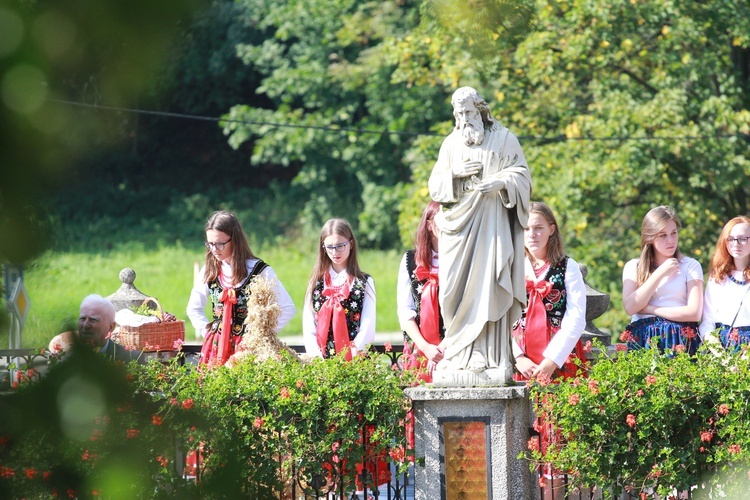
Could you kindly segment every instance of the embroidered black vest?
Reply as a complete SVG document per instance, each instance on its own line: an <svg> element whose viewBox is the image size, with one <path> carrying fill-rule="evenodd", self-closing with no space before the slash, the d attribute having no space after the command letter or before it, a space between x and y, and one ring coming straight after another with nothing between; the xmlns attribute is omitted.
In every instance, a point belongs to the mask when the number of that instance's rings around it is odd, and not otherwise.
<svg viewBox="0 0 750 500"><path fill-rule="evenodd" d="M408 250L406 253L406 266L408 275L410 279L410 286L416 312L416 317L414 318L417 324L420 325L420 320L421 298L422 289L427 280L418 280L415 274L416 269L415 250ZM441 340L444 340L445 328L443 322L442 314L440 314L439 323L439 335ZM413 342L412 341L406 332L404 332L405 341L408 342Z"/></svg>
<svg viewBox="0 0 750 500"><path fill-rule="evenodd" d="M340 302L345 312L348 332L350 341L353 341L358 333L361 320L361 316L366 290L366 285L369 275L365 274L364 279L354 278L351 283L348 297ZM329 298L323 295L324 285L324 279L319 279L312 291L312 302L313 310L317 316L322 306ZM322 354L325 359L336 355L336 351L333 336L333 329L332 324L329 328L328 336L325 349Z"/></svg>
<svg viewBox="0 0 750 500"><path fill-rule="evenodd" d="M549 325L555 328L560 328L566 309L567 296L565 286L565 277L567 266L568 257L564 256L559 262L549 268L543 279L552 283L552 288L548 294L543 300ZM526 311L524 310L522 316L521 326L525 329L525 321Z"/></svg>
<svg viewBox="0 0 750 500"><path fill-rule="evenodd" d="M234 288L237 299L237 303L233 305L232 326L232 336L243 335L245 330L245 320L248 314L247 301L249 295L251 295L250 287L255 277L261 273L269 265L260 259L252 269L243 283ZM208 332L216 332L221 330L221 326L224 308L224 304L219 300L223 291L218 279L213 281L208 285L209 293L213 306L213 319Z"/></svg>

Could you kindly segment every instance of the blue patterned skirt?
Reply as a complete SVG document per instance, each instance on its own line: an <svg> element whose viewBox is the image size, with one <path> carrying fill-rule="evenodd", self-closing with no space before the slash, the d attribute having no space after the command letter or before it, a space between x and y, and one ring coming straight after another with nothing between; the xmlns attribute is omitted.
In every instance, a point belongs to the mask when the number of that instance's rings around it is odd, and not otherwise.
<svg viewBox="0 0 750 500"><path fill-rule="evenodd" d="M684 346L685 351L691 355L695 353L701 342L700 336L698 332L698 322L676 322L655 316L638 320L628 325L626 329L630 334L627 344L629 350L651 347L651 339L656 339L656 346L661 351L667 350L673 352L679 350L678 346Z"/></svg>
<svg viewBox="0 0 750 500"><path fill-rule="evenodd" d="M722 346L731 353L735 353L741 350L741 347L746 344L750 344L750 326L731 327L727 325L716 323L715 327L720 329L719 336Z"/></svg>

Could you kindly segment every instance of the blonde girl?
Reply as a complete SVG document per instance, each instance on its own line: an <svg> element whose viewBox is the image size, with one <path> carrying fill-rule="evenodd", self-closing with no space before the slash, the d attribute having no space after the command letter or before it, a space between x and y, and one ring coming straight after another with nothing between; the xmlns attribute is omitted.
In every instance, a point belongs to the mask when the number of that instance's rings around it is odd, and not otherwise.
<svg viewBox="0 0 750 500"><path fill-rule="evenodd" d="M660 350L685 350L693 354L700 343L698 327L703 308L703 274L701 265L694 259L680 253L678 232L682 223L671 206L659 206L650 210L643 219L641 235L641 256L626 263L623 272L623 304L626 312L632 316L632 321L621 338L628 342L629 348L648 348L653 338Z"/></svg>

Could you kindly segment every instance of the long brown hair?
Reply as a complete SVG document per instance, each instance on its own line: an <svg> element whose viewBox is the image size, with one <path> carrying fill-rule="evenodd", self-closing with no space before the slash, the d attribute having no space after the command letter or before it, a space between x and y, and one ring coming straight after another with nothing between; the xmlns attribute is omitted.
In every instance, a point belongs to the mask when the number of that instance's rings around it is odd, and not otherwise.
<svg viewBox="0 0 750 500"><path fill-rule="evenodd" d="M674 221L678 230L682 227L681 222L674 209L670 206L663 205L652 208L645 216L642 223L641 238L641 253L637 267L637 283L639 286L643 284L657 267L655 260L655 251L653 247L653 243L658 235L666 226L670 221ZM683 256L679 249L678 244L672 257L681 260Z"/></svg>
<svg viewBox="0 0 750 500"><path fill-rule="evenodd" d="M231 238L232 246L232 255L230 262L233 273L234 284L238 284L244 282L248 275L246 261L256 258L250 248L248 240L240 222L233 212L225 211L217 211L210 216L205 226L205 231L212 230L223 232ZM218 278L222 264L207 247L206 252L206 263L203 279L205 283L210 283Z"/></svg>
<svg viewBox="0 0 750 500"><path fill-rule="evenodd" d="M529 214L533 213L537 213L541 215L549 225L554 226L554 230L550 235L547 244L547 259L552 267L555 265L565 256L563 244L560 234L560 227L551 208L543 202L531 202L529 208ZM533 262L533 258L527 249L525 249L525 254L529 260Z"/></svg>
<svg viewBox="0 0 750 500"><path fill-rule="evenodd" d="M750 224L750 218L746 216L737 216L726 223L721 232L711 259L709 277L714 279L719 284L730 275L735 268L734 258L729 253L727 249L727 240L732 229L739 224ZM750 280L750 263L743 271L743 280Z"/></svg>
<svg viewBox="0 0 750 500"><path fill-rule="evenodd" d="M434 201L430 201L424 209L422 215L421 219L415 234L415 261L417 265L430 269L432 262L432 251L437 249L432 249L432 239L433 235L431 227L434 218L440 208L440 204Z"/></svg>
<svg viewBox="0 0 750 500"><path fill-rule="evenodd" d="M357 244L350 224L344 219L335 218L329 220L323 225L318 243L318 252L316 262L309 281L306 296L310 295L317 282L331 269L332 262L324 247L324 239L333 234L346 238L349 242L350 250L346 265L346 269L350 279L356 277L366 281L366 277L359 267L357 255Z"/></svg>

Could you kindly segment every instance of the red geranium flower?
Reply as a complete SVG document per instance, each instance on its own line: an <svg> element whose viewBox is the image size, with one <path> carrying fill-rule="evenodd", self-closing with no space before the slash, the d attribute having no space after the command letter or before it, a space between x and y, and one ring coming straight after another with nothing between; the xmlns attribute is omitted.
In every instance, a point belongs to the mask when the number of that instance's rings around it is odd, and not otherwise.
<svg viewBox="0 0 750 500"><path fill-rule="evenodd" d="M182 402L182 405L183 409L187 410L191 409L194 405L194 402L192 398L189 398Z"/></svg>
<svg viewBox="0 0 750 500"><path fill-rule="evenodd" d="M532 451L538 452L540 448L539 443L539 441L537 437L531 437L527 442L527 448Z"/></svg>
<svg viewBox="0 0 750 500"><path fill-rule="evenodd" d="M155 425L161 425L162 423L162 417L158 415L153 415L152 418L152 423Z"/></svg>
<svg viewBox="0 0 750 500"><path fill-rule="evenodd" d="M626 422L628 426L632 428L635 427L636 423L636 419L635 415L631 414L628 414L626 417Z"/></svg>
<svg viewBox="0 0 750 500"><path fill-rule="evenodd" d="M593 380L589 380L588 385L589 390L594 394L599 394L598 383L597 381L592 379Z"/></svg>
<svg viewBox="0 0 750 500"><path fill-rule="evenodd" d="M290 397L290 392L288 388L286 387L282 387L280 391L280 397L284 399L286 399Z"/></svg>
<svg viewBox="0 0 750 500"><path fill-rule="evenodd" d="M730 412L730 410L727 404L722 404L719 406L718 413L725 416L726 415Z"/></svg>

